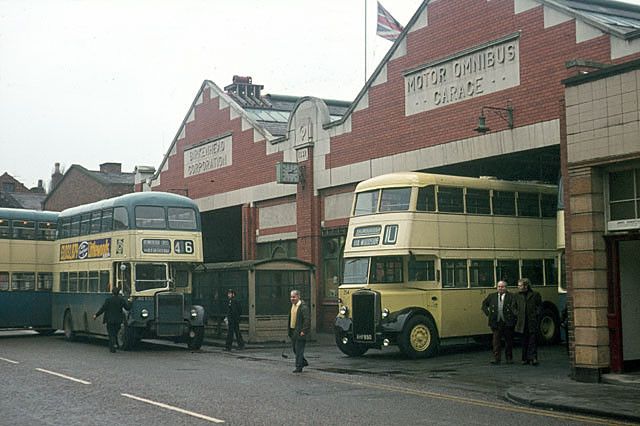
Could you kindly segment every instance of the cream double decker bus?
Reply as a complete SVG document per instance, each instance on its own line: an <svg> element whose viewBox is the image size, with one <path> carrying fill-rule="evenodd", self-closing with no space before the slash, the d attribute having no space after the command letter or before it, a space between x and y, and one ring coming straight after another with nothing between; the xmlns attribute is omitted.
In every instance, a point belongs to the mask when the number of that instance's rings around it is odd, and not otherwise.
<svg viewBox="0 0 640 426"><path fill-rule="evenodd" d="M506 280L509 291L516 291L517 279L527 277L543 299L543 311L540 323L540 338L546 342L556 342L559 336L558 294L556 276L556 217L557 187L552 185L409 172L384 175L361 182L356 189L344 252L344 274L339 290L339 314L334 327L337 347L348 356L361 356L369 349L396 344L410 358L428 357L436 354L442 339L490 334L480 303L490 291L494 293L497 280Z"/></svg>
<svg viewBox="0 0 640 426"><path fill-rule="evenodd" d="M108 296L113 286L118 286L131 302L131 307L119 337L119 344L125 349L130 349L142 338L160 338L186 342L190 349L197 349L201 346L204 334L204 308L191 304L192 270L203 261L200 215L197 206L191 199L179 195L157 192L142 192L129 194L65 210L59 214L53 274L52 312L53 326L63 330L66 338L71 341L78 333L106 335L107 331L102 321L95 321L91 318Z"/></svg>
<svg viewBox="0 0 640 426"><path fill-rule="evenodd" d="M0 328L29 328L44 334L50 334L54 331L51 327L51 296L53 259L58 213L54 212L5 208L0 208Z"/></svg>

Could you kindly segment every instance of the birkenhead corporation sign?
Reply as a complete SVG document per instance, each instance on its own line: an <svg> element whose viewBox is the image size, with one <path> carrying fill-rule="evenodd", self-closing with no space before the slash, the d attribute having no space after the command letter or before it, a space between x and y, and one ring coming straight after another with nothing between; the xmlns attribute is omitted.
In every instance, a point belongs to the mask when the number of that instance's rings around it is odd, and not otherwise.
<svg viewBox="0 0 640 426"><path fill-rule="evenodd" d="M194 146L184 150L184 177L189 177L232 165L232 135L226 135L226 136L204 141Z"/></svg>
<svg viewBox="0 0 640 426"><path fill-rule="evenodd" d="M502 39L466 50L444 59L405 72L405 115L407 116L434 109L520 85L519 58L519 33Z"/></svg>

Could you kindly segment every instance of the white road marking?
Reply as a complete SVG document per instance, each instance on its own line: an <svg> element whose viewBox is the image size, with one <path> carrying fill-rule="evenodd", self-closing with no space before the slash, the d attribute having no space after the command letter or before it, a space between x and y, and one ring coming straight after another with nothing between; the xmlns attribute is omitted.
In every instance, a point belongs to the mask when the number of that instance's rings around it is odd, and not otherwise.
<svg viewBox="0 0 640 426"><path fill-rule="evenodd" d="M15 364L19 364L19 362L5 358L0 357L0 360L10 363Z"/></svg>
<svg viewBox="0 0 640 426"><path fill-rule="evenodd" d="M92 383L90 382L75 378L59 373L39 368L36 368L37 371L39 371L56 376L69 380L77 382L82 384L89 385Z"/></svg>
<svg viewBox="0 0 640 426"><path fill-rule="evenodd" d="M218 419L201 414L168 405L163 403L152 401L147 399L124 393L121 393L122 396L153 405L170 410L185 414L214 423L224 423L224 420Z"/></svg>

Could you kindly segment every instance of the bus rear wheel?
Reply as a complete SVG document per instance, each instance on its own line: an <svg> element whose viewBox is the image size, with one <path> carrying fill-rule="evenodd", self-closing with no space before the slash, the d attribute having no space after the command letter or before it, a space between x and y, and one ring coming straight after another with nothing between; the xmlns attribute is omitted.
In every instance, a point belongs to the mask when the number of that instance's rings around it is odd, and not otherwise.
<svg viewBox="0 0 640 426"><path fill-rule="evenodd" d="M199 326L197 327L192 327L187 338L187 346L189 350L199 350L202 346L204 335L204 327Z"/></svg>
<svg viewBox="0 0 640 426"><path fill-rule="evenodd" d="M342 333L335 332L335 341L338 348L341 352L350 357L358 357L363 355L367 352L368 348L364 346L353 343L351 340L347 340L347 343L343 342L344 337Z"/></svg>
<svg viewBox="0 0 640 426"><path fill-rule="evenodd" d="M560 321L559 316L553 308L544 306L542 315L539 322L539 327L538 334L540 343L546 345L559 343L560 339Z"/></svg>
<svg viewBox="0 0 640 426"><path fill-rule="evenodd" d="M408 357L413 359L430 357L436 355L439 347L439 337L435 326L432 320L422 315L416 315L409 320L402 331L399 342L400 350Z"/></svg>
<svg viewBox="0 0 640 426"><path fill-rule="evenodd" d="M75 340L76 335L73 329L73 323L71 313L68 311L64 314L63 325L64 336L67 341L71 341Z"/></svg>

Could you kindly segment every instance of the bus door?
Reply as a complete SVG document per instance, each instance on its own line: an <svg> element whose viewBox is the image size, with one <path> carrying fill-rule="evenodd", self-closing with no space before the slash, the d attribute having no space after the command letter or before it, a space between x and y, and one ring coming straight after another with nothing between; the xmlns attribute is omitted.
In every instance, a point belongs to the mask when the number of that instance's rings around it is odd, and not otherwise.
<svg viewBox="0 0 640 426"><path fill-rule="evenodd" d="M114 276L116 277L116 281L115 285L121 288L123 294L128 297L131 293L132 275L132 267L131 263L127 262L114 262Z"/></svg>

